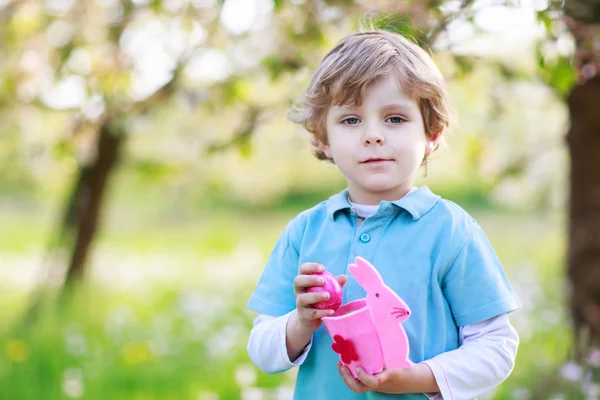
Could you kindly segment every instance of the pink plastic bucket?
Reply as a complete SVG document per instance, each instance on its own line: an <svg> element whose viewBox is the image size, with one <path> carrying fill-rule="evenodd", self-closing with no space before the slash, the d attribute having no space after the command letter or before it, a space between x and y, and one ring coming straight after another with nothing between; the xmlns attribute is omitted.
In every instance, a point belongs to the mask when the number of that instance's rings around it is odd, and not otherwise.
<svg viewBox="0 0 600 400"><path fill-rule="evenodd" d="M338 354L343 364L348 366L353 376L357 377L355 368L359 366L369 374L375 374L381 372L384 366L384 360L380 343L370 310L367 306L366 299L360 299L346 304L340 307L333 316L322 318L326 329L334 341L332 348Z"/></svg>

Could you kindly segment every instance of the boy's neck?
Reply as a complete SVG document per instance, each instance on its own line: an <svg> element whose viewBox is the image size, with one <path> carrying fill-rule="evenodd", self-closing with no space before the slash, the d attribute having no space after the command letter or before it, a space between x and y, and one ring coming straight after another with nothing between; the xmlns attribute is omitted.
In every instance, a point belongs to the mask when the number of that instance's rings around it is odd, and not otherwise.
<svg viewBox="0 0 600 400"><path fill-rule="evenodd" d="M412 183L411 184L397 190L391 190L386 192L376 193L366 193L362 191L354 191L351 186L349 189L349 193L348 198L351 203L359 205L379 205L382 201L386 201L391 202L399 200L416 188Z"/></svg>

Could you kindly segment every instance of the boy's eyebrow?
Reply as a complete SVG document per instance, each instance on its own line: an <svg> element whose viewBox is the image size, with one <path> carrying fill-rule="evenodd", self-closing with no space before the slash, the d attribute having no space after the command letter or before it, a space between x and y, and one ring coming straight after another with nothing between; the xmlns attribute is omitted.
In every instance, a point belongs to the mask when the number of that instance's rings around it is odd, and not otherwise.
<svg viewBox="0 0 600 400"><path fill-rule="evenodd" d="M400 109L408 111L413 110L415 109L415 105L414 105L410 103L391 103L393 104L388 104L381 107L381 109L385 111L390 110ZM353 110L359 107L357 107L349 105L336 105L332 108L342 111L349 110Z"/></svg>

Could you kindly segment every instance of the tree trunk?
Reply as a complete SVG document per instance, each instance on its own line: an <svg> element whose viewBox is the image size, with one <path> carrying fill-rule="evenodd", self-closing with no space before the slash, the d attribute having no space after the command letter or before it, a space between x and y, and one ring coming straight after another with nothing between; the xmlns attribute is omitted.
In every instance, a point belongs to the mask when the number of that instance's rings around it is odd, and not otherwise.
<svg viewBox="0 0 600 400"><path fill-rule="evenodd" d="M69 285L83 277L85 263L97 229L102 205L106 192L105 188L117 163L123 140L124 135L116 130L109 118L100 128L98 138L96 159L91 165L82 167L79 172L79 177L66 213L64 224L74 223L73 227L63 226L63 231L73 230L75 239L66 275L65 283Z"/></svg>
<svg viewBox="0 0 600 400"><path fill-rule="evenodd" d="M597 44L600 39L600 1L578 0L565 1L566 22L575 40L576 48L574 63L577 75L577 83L568 97L568 105L571 124L567 137L570 156L570 194L569 217L568 276L570 287L570 303L575 343L575 357L582 362L591 348L600 347L600 49Z"/></svg>
<svg viewBox="0 0 600 400"><path fill-rule="evenodd" d="M591 346L600 346L600 74L573 89L568 99L571 126L567 137L571 157L569 224L568 274L571 284L571 306L578 350L584 351Z"/></svg>

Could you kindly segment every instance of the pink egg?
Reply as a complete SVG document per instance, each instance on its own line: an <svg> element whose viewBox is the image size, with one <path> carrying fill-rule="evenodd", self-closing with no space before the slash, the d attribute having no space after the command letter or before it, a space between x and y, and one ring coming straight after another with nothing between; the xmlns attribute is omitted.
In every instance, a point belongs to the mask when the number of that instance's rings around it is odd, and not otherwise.
<svg viewBox="0 0 600 400"><path fill-rule="evenodd" d="M327 300L313 304L312 307L319 309L328 309L337 310L340 306L342 302L342 288L338 281L331 273L325 271L321 273L315 273L311 275L323 277L325 283L321 286L314 286L307 288L306 292L319 292L324 291L329 292L330 298Z"/></svg>

